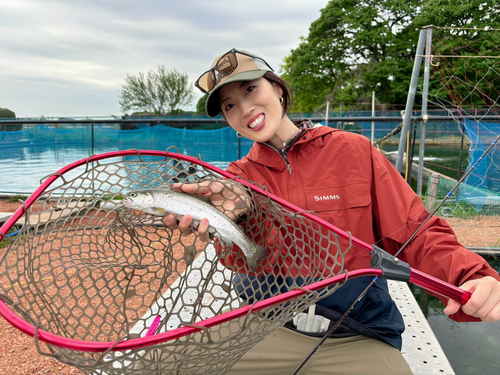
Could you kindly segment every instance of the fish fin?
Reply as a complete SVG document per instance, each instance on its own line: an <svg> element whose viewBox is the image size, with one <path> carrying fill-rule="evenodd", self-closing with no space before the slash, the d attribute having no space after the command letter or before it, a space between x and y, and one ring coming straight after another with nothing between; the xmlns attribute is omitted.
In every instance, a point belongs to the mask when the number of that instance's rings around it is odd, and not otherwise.
<svg viewBox="0 0 500 375"><path fill-rule="evenodd" d="M196 254L196 247L193 245L189 245L185 247L184 257L187 265L189 265L194 261Z"/></svg>
<svg viewBox="0 0 500 375"><path fill-rule="evenodd" d="M150 209L152 214L153 214L157 216L162 216L166 215L167 211L165 209L157 207L151 207Z"/></svg>
<svg viewBox="0 0 500 375"><path fill-rule="evenodd" d="M191 227L193 230L197 230L201 222L200 220L194 219L192 221Z"/></svg>
<svg viewBox="0 0 500 375"><path fill-rule="evenodd" d="M213 241L214 240L218 237L215 235L216 231L213 227L209 227L208 229L208 233L209 239Z"/></svg>
<svg viewBox="0 0 500 375"><path fill-rule="evenodd" d="M164 183L160 185L155 189L170 191L172 191L172 184L168 183Z"/></svg>

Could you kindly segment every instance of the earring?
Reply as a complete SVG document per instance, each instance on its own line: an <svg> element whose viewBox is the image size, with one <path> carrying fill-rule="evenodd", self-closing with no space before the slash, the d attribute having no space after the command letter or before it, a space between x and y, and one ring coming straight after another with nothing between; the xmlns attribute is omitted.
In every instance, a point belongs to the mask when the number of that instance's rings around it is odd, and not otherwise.
<svg viewBox="0 0 500 375"><path fill-rule="evenodd" d="M236 136L239 138L240 138L244 137L238 132L236 132Z"/></svg>
<svg viewBox="0 0 500 375"><path fill-rule="evenodd" d="M281 105L282 103L283 105L284 100L282 96L279 100Z"/></svg>

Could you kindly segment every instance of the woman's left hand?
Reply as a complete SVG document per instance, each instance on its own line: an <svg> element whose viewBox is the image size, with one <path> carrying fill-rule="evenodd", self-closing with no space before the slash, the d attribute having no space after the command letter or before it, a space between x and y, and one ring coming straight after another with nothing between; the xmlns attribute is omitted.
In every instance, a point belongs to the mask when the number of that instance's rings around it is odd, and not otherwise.
<svg viewBox="0 0 500 375"><path fill-rule="evenodd" d="M468 315L479 318L485 322L494 322L500 320L500 282L490 276L487 276L482 278L468 281L461 285L460 288L471 293L471 298L466 304L462 305L457 301L450 299L447 306L444 310L445 314L450 315L457 312L461 308Z"/></svg>

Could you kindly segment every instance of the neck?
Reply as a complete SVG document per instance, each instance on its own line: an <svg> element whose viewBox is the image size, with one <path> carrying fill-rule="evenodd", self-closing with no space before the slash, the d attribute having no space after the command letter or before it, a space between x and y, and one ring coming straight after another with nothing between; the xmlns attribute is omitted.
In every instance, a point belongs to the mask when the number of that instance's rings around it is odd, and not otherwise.
<svg viewBox="0 0 500 375"><path fill-rule="evenodd" d="M268 141L266 143L279 150L283 149L283 144L297 133L299 130L288 117L285 115L282 120L280 126L277 131L272 138Z"/></svg>

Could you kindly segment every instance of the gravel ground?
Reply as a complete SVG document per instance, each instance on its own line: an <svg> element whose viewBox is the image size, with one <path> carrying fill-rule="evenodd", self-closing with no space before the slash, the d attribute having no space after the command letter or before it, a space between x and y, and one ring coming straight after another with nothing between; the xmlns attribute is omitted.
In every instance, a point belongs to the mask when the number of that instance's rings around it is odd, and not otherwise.
<svg viewBox="0 0 500 375"><path fill-rule="evenodd" d="M82 372L70 366L61 363L50 357L44 356L38 353L33 339L14 328L0 316L0 374L7 375L21 375L32 374L83 375ZM447 220L453 228L459 240L463 245L467 246L488 247L486 246L498 247L500 243L500 219L497 215L474 220L468 219L464 219L448 218ZM0 212L13 212L21 205L17 202L11 203L5 200L0 200Z"/></svg>

